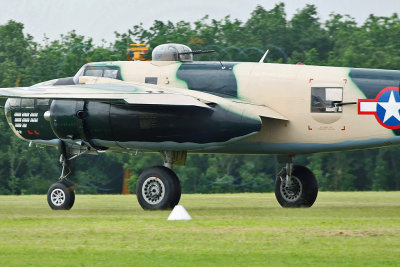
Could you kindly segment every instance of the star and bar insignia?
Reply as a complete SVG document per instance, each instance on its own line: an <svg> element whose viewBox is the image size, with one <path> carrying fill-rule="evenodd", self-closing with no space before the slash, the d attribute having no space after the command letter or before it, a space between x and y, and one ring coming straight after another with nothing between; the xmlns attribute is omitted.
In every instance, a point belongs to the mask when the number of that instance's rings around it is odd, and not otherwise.
<svg viewBox="0 0 400 267"><path fill-rule="evenodd" d="M375 99L358 99L358 114L363 115L374 115L379 123L386 128L391 129L400 129L400 112L399 114L400 106L400 99L399 88L395 87L388 87L379 92Z"/></svg>

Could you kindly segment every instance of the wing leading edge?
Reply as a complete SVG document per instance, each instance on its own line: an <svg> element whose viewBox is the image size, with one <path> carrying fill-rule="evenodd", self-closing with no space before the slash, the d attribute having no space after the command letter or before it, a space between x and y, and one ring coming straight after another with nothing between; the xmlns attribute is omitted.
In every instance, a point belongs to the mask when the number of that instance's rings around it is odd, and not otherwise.
<svg viewBox="0 0 400 267"><path fill-rule="evenodd" d="M179 94L160 91L156 91L151 88L147 88L142 86L138 86L114 84L98 84L94 85L84 85L62 86L34 87L29 87L7 88L0 89L0 97L5 98L49 99L60 100L88 100L100 102L136 105L149 105L172 106L189 106L207 109L211 109L209 106L198 100L189 96Z"/></svg>
<svg viewBox="0 0 400 267"><path fill-rule="evenodd" d="M111 79L85 79L86 84L59 86L37 86L27 87L5 88L0 89L0 98L17 98L40 99L69 100L88 100L107 103L112 103L130 105L134 105L174 107L180 106L193 107L211 111L213 106L218 105L235 113L253 117L262 117L288 121L288 118L276 111L266 106L253 104L252 103L228 99L202 92L179 88L167 87L137 83L129 83L119 81L115 82ZM112 82L110 83L101 83L103 82Z"/></svg>

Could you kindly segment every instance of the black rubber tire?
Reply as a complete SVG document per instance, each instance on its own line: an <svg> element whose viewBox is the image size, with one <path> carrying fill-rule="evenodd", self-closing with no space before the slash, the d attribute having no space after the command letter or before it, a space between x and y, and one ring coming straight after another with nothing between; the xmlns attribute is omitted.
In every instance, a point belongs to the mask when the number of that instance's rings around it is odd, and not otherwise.
<svg viewBox="0 0 400 267"><path fill-rule="evenodd" d="M75 201L75 198L74 187L65 182L57 182L52 185L49 189L47 193L47 200L49 205L51 209L56 210L67 210L71 209ZM61 198L57 200L53 199L52 201L52 195L57 193L57 191Z"/></svg>
<svg viewBox="0 0 400 267"><path fill-rule="evenodd" d="M170 208L174 208L177 204L178 206L181 196L181 186L180 181L176 174L171 169L167 168L171 173L171 178L173 179L174 185L174 194L170 201Z"/></svg>
<svg viewBox="0 0 400 267"><path fill-rule="evenodd" d="M290 199L284 196L283 192L285 191L284 187L284 180L286 176L286 169L284 168L278 175L275 182L275 194L277 199L279 203L282 207L297 208L304 207L311 207L314 203L317 197L318 193L318 186L317 181L313 173L307 168L303 166L297 165L293 165L292 178L297 183L302 183L297 187L299 193L297 195L294 199Z"/></svg>
<svg viewBox="0 0 400 267"><path fill-rule="evenodd" d="M142 208L146 210L150 210L171 209L178 204L181 196L181 189L179 180L175 173L170 169L166 167L162 166L156 166L145 170L139 177L137 183L136 190L136 194L138 201ZM157 194L149 195L145 192L149 193L152 187Z"/></svg>
<svg viewBox="0 0 400 267"><path fill-rule="evenodd" d="M69 209L71 209L73 206L75 202L75 194L74 190L70 190L70 199L71 197L70 201L70 205Z"/></svg>
<svg viewBox="0 0 400 267"><path fill-rule="evenodd" d="M70 199L69 208L70 210L73 206L75 202L75 192L74 190L75 186L66 181L62 181L61 183L62 183L67 187L70 194Z"/></svg>

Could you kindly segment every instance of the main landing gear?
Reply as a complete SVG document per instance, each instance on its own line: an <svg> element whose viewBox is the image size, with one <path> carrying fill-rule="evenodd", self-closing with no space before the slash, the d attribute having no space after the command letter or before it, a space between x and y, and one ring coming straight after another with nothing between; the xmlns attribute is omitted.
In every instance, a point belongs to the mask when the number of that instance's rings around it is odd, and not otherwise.
<svg viewBox="0 0 400 267"><path fill-rule="evenodd" d="M47 193L47 200L50 207L54 210L67 210L71 209L74 204L75 200L75 194L74 190L75 186L67 181L67 177L71 174L70 161L74 158L83 154L84 153L79 153L76 155L71 157L71 154L66 146L64 142L60 142L60 148L61 152L60 161L62 164L62 172L58 182L54 183L49 189Z"/></svg>
<svg viewBox="0 0 400 267"><path fill-rule="evenodd" d="M281 170L277 176L275 184L275 194L277 199L279 203L282 207L311 207L315 201L317 197L318 193L318 188L317 181L313 173L307 168L303 166L297 165L293 165L292 160L293 156L289 156L291 157L286 158L286 166Z"/></svg>
<svg viewBox="0 0 400 267"><path fill-rule="evenodd" d="M138 179L136 187L136 195L139 203L144 210L171 209L177 205L181 197L181 187L179 179L171 169L173 165L184 165L186 158L186 151L163 151L160 152L164 162L164 166L154 166L142 172Z"/></svg>
<svg viewBox="0 0 400 267"><path fill-rule="evenodd" d="M144 210L172 209L179 203L181 196L181 187L179 179L172 170L172 165L184 165L186 160L187 155L186 151L160 151L165 166L155 166L145 170L139 176L136 187L136 195L139 203ZM317 198L318 192L318 187L316 179L314 175L308 168L298 165L293 165L292 156L288 157L279 157L278 159L281 163L285 162L286 166L281 170L276 179L275 186L275 194L278 201L282 207L311 207ZM49 189L47 195L48 205L55 210L67 210L71 209L75 201L75 197L74 186L67 181L67 177L71 174L70 165L71 160L89 151L79 151L73 154L62 141L60 145L61 151L60 161L62 164L62 172L58 182L52 185Z"/></svg>

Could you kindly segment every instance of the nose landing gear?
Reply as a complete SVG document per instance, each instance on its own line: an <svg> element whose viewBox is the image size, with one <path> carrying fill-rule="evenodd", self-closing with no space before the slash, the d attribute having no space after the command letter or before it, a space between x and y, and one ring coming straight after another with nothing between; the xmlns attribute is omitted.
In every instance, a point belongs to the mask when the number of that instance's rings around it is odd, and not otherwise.
<svg viewBox="0 0 400 267"><path fill-rule="evenodd" d="M74 193L75 186L67 181L67 177L71 174L70 163L71 160L81 155L86 153L86 149L83 153L79 152L73 155L64 142L60 141L60 148L61 152L60 161L62 164L62 170L61 175L58 182L54 183L49 189L47 193L47 198L48 204L52 210L68 210L72 208L74 204L75 200L75 191Z"/></svg>
<svg viewBox="0 0 400 267"><path fill-rule="evenodd" d="M70 185L65 181L61 181L52 185L49 189L47 195L47 200L50 207L54 210L67 210L71 209L74 204L75 200L75 196L74 187Z"/></svg>

